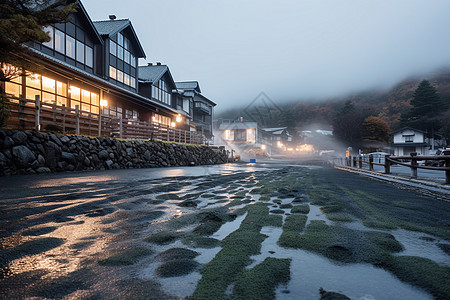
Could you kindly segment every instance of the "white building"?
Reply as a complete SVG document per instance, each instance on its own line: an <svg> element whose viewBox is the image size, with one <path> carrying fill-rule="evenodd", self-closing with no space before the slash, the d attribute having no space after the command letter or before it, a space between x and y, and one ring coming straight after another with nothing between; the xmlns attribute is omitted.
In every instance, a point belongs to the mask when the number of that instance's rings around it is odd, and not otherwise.
<svg viewBox="0 0 450 300"><path fill-rule="evenodd" d="M418 155L435 155L438 149L447 147L446 140L442 136L436 135L431 135L424 131L408 127L405 127L392 133L393 140L392 147L394 151L394 155L397 156L409 155L414 152Z"/></svg>

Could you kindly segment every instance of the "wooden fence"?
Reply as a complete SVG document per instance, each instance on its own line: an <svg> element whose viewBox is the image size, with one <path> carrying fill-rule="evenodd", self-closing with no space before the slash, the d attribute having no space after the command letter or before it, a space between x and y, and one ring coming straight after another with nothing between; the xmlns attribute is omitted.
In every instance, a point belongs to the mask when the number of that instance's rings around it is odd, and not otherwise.
<svg viewBox="0 0 450 300"><path fill-rule="evenodd" d="M199 133L172 128L166 125L133 120L120 117L114 117L109 115L92 113L80 110L77 106L73 108L66 107L40 101L38 95L35 100L22 98L10 97L10 115L7 125L8 128L25 130L56 130L60 131L64 134L72 134L92 136L100 136L133 139L145 139L156 140L194 144L205 144L204 136Z"/></svg>
<svg viewBox="0 0 450 300"><path fill-rule="evenodd" d="M386 155L382 161L380 158L379 162L374 161L373 156L362 156L350 156L345 158L335 159L333 163L336 164L336 163L347 166L362 169L364 165L368 165L370 171L374 171L374 165L383 166L385 174L391 174L391 165L400 165L408 167L411 169L411 178L417 178L417 170L420 169L436 170L445 172L445 184L450 184L450 150L445 150L444 155L430 156L419 156L415 155L405 156L392 156ZM441 167L435 166L429 166L419 165L417 161L423 161L425 160L440 161L445 165Z"/></svg>

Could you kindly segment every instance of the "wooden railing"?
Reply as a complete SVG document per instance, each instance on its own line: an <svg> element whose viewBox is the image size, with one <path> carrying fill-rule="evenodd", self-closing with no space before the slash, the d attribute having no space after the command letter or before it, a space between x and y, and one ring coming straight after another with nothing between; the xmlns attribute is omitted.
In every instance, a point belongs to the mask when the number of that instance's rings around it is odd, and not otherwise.
<svg viewBox="0 0 450 300"><path fill-rule="evenodd" d="M443 171L445 172L445 184L450 184L450 150L445 150L444 155L428 156L419 156L415 155L405 156L394 156L386 155L381 163L381 158L378 163L374 160L373 156L369 155L367 160L367 156L350 156L345 158L335 158L332 164L338 164L356 168L362 169L364 165L368 165L369 170L373 171L375 165L384 166L384 174L391 174L391 165L400 165L408 167L411 169L411 178L417 178L417 170L420 169ZM431 161L429 160L443 162L444 166L426 166L417 164L420 161Z"/></svg>
<svg viewBox="0 0 450 300"><path fill-rule="evenodd" d="M56 129L64 134L72 134L92 136L99 136L114 137L134 139L145 139L156 140L194 144L204 144L205 140L204 136L198 133L169 127L169 126L157 123L152 123L115 117L109 115L92 113L83 111L78 108L71 108L49 103L41 102L37 96L35 100L13 97L8 97L10 101L10 115L6 128L26 130L54 130Z"/></svg>

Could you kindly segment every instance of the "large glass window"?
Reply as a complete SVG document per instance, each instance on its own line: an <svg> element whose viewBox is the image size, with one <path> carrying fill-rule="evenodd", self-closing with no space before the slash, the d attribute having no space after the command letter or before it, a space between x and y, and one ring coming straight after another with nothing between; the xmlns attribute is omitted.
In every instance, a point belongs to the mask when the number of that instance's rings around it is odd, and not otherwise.
<svg viewBox="0 0 450 300"><path fill-rule="evenodd" d="M86 46L85 49L85 63L87 66L92 68L93 66L93 48Z"/></svg>
<svg viewBox="0 0 450 300"><path fill-rule="evenodd" d="M64 54L65 52L65 35L62 31L55 29L55 50L59 52Z"/></svg>
<svg viewBox="0 0 450 300"><path fill-rule="evenodd" d="M66 55L73 59L75 59L75 39L71 37L68 35L66 35ZM77 43L78 45L78 40Z"/></svg>
<svg viewBox="0 0 450 300"><path fill-rule="evenodd" d="M110 72L110 78L114 79L118 81L134 88L136 87L135 69L137 64L137 60L135 56L130 52L131 45L130 40L125 37L122 33L117 33L117 43L111 40L110 41L110 54L116 57L119 61L123 61L124 67L118 67L116 73ZM111 71L112 66L110 66L110 71ZM124 71L128 69L130 71ZM122 74L118 73L122 71ZM121 63L117 65L122 65ZM114 78L114 73L116 75Z"/></svg>
<svg viewBox="0 0 450 300"><path fill-rule="evenodd" d="M84 56L85 45L81 42L77 40L76 44L77 48L76 60L79 62L84 63L85 61L85 54Z"/></svg>
<svg viewBox="0 0 450 300"><path fill-rule="evenodd" d="M117 45L114 41L110 40L110 54L111 54L115 56L117 56Z"/></svg>
<svg viewBox="0 0 450 300"><path fill-rule="evenodd" d="M109 76L114 79L118 78L117 77L117 70L113 67L110 65L109 68Z"/></svg>
<svg viewBox="0 0 450 300"><path fill-rule="evenodd" d="M44 42L43 45L45 46L53 49L54 35L54 28L52 26L48 26L44 28L44 31L47 32L50 38L50 41L48 42Z"/></svg>
<svg viewBox="0 0 450 300"><path fill-rule="evenodd" d="M168 105L171 105L171 95L169 90L169 86L162 80L159 80L156 86L154 84L152 87L152 97Z"/></svg>
<svg viewBox="0 0 450 300"><path fill-rule="evenodd" d="M50 26L44 28L44 31L48 32L50 37L51 37L51 41L43 43L42 44L47 47L52 48L70 58L75 59L79 62L82 63L91 68L93 67L93 63L94 57L93 52L93 48L88 46L84 43L85 35L83 34L78 34L76 39L70 35L67 34L62 31ZM82 32L81 28L76 30Z"/></svg>
<svg viewBox="0 0 450 300"><path fill-rule="evenodd" d="M96 93L83 89L79 88L75 86L71 86L70 88L72 97L71 98L71 107L75 109L75 105L78 105L80 110L87 112L98 113L99 111L99 95Z"/></svg>
<svg viewBox="0 0 450 300"><path fill-rule="evenodd" d="M159 123L165 125L170 126L171 122L171 118L166 116L161 116L163 115L157 114L155 113L153 117L152 116L152 121L156 123Z"/></svg>

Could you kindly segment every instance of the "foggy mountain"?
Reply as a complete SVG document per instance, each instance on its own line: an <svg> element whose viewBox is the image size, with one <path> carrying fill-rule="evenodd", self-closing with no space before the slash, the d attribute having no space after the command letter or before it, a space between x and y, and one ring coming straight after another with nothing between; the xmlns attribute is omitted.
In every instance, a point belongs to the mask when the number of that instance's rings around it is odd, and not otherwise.
<svg viewBox="0 0 450 300"><path fill-rule="evenodd" d="M272 118L264 127L269 127L286 126L292 129L300 130L311 129L331 129L331 124L336 112L340 110L347 101L352 101L355 107L371 115L379 117L388 122L392 130L397 129L399 125L400 115L411 107L409 103L413 96L416 88L422 80L428 80L435 87L442 98L450 102L450 69L446 69L434 73L426 77L412 77L405 79L388 90L382 91L369 91L357 93L338 98L309 101L301 100L288 103L276 103L279 112L276 118ZM216 119L236 119L243 116L245 120L252 119L252 117L246 114L245 106L226 111L216 114Z"/></svg>

